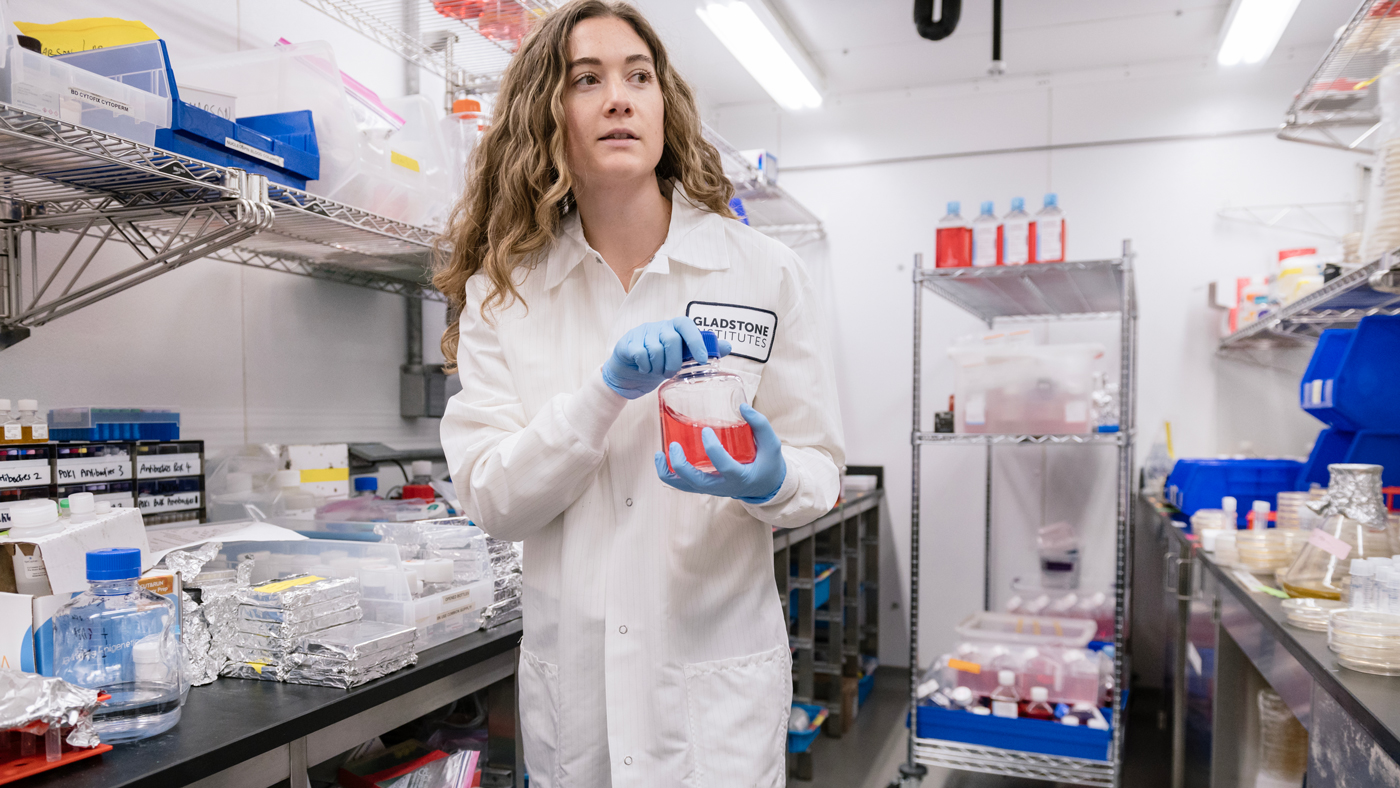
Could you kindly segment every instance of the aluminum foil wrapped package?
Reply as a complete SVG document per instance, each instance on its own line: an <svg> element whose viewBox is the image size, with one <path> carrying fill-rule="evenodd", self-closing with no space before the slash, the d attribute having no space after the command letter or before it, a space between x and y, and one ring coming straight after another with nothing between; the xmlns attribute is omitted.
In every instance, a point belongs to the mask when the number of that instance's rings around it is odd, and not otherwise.
<svg viewBox="0 0 1400 788"><path fill-rule="evenodd" d="M221 676L227 677L269 681L284 681L287 669L274 663L255 662L249 663L233 661L228 661L221 671Z"/></svg>
<svg viewBox="0 0 1400 788"><path fill-rule="evenodd" d="M200 576L204 566L217 556L221 548L221 544L217 542L210 542L188 551L176 550L169 552L165 557L164 562L169 570L180 573L186 585L197 587L193 580Z"/></svg>
<svg viewBox="0 0 1400 788"><path fill-rule="evenodd" d="M239 609L240 617L254 620L284 623L298 623L311 620L356 606L359 600L356 595L347 594L318 603L289 608L262 607L255 605L242 605Z"/></svg>
<svg viewBox="0 0 1400 788"><path fill-rule="evenodd" d="M240 596L245 604L284 609L316 604L344 596L358 593L359 584L356 578L330 578L313 575L300 575L272 581L243 590Z"/></svg>
<svg viewBox="0 0 1400 788"><path fill-rule="evenodd" d="M479 756L476 751L463 750L423 765L407 774L379 783L385 788L455 788L472 783Z"/></svg>
<svg viewBox="0 0 1400 788"><path fill-rule="evenodd" d="M238 616L235 622L236 631L274 638L287 639L296 638L310 633L361 620L363 612L357 603L355 606L304 621L286 623L270 621L261 621Z"/></svg>
<svg viewBox="0 0 1400 788"><path fill-rule="evenodd" d="M292 666L290 648L284 651L271 651L260 648L250 648L234 643L228 648L228 657L231 663L240 663L252 665L261 665L273 667L280 671L284 671Z"/></svg>
<svg viewBox="0 0 1400 788"><path fill-rule="evenodd" d="M212 639L202 606L187 593L183 593L183 604L181 608L181 640L183 660L183 668L186 680L190 686L202 686L212 682L217 678L222 659L216 659L212 649Z"/></svg>
<svg viewBox="0 0 1400 788"><path fill-rule="evenodd" d="M514 597L506 600L494 603L485 609L482 616L482 626L486 628L495 627L521 617L521 601L519 597Z"/></svg>
<svg viewBox="0 0 1400 788"><path fill-rule="evenodd" d="M486 537L482 531L463 518L455 518L448 520L425 521L418 524L422 533L424 547L432 549L458 549L473 546Z"/></svg>
<svg viewBox="0 0 1400 788"><path fill-rule="evenodd" d="M498 577L494 584L494 602L500 602L520 596L523 584L523 577L519 574L510 574L503 577Z"/></svg>
<svg viewBox="0 0 1400 788"><path fill-rule="evenodd" d="M75 747L89 748L101 743L90 721L93 711L99 706L98 691L79 687L57 678L49 678L13 670L0 670L0 731L17 730L41 736L53 725L72 727L66 742Z"/></svg>
<svg viewBox="0 0 1400 788"><path fill-rule="evenodd" d="M243 661L255 661L265 656L275 660L284 658L295 650L299 644L299 638L277 638L235 630L226 649L230 659L243 659ZM251 651L261 652L260 655L246 656Z"/></svg>
<svg viewBox="0 0 1400 788"><path fill-rule="evenodd" d="M405 647L412 648L416 635L416 627L373 621L363 621L347 624L304 636L299 650L307 654L335 657L344 660L354 660L378 653Z"/></svg>
<svg viewBox="0 0 1400 788"><path fill-rule="evenodd" d="M286 673L285 681L291 683L334 687L349 689L390 674L417 663L417 655L411 653L406 656L384 662L364 671L347 674L329 673L299 668L293 668Z"/></svg>
<svg viewBox="0 0 1400 788"><path fill-rule="evenodd" d="M370 670L385 662L398 661L414 654L414 644L410 643L349 659L334 656L296 652L287 659L292 667L302 670L308 673L319 672L331 674L352 675Z"/></svg>

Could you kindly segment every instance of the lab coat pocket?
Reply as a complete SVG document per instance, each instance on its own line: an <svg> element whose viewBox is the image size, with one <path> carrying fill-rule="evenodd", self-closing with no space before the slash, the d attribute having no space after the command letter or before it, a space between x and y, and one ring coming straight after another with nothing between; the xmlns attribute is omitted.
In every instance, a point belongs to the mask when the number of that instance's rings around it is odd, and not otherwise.
<svg viewBox="0 0 1400 788"><path fill-rule="evenodd" d="M791 657L787 645L744 657L684 665L690 759L684 784L688 788L782 787L785 779L785 739L791 700Z"/></svg>
<svg viewBox="0 0 1400 788"><path fill-rule="evenodd" d="M556 788L560 785L559 772L560 732L558 703L559 695L559 667L541 660L522 647L518 672L519 702L525 762L533 783L541 788Z"/></svg>

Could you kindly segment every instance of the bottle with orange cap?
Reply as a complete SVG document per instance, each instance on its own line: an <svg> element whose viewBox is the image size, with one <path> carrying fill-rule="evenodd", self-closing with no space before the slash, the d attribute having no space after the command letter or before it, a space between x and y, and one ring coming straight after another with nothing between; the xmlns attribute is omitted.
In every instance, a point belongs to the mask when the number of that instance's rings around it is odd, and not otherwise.
<svg viewBox="0 0 1400 788"><path fill-rule="evenodd" d="M460 195L464 189L472 152L477 144L485 124L480 102L476 99L464 98L453 102L452 111L442 120L442 133L450 151L449 160L451 170L453 194Z"/></svg>

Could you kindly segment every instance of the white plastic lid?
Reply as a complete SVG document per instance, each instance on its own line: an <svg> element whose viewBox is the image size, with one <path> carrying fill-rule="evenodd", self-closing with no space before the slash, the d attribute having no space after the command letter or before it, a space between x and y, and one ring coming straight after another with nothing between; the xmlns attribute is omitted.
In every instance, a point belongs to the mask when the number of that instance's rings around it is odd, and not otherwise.
<svg viewBox="0 0 1400 788"><path fill-rule="evenodd" d="M134 663L158 663L162 661L159 640L152 638L144 638L133 645L132 652L132 658Z"/></svg>
<svg viewBox="0 0 1400 788"><path fill-rule="evenodd" d="M1221 505L1221 509L1228 512L1237 512L1237 499L1231 496L1226 496L1222 498Z"/></svg>
<svg viewBox="0 0 1400 788"><path fill-rule="evenodd" d="M274 476L274 482L278 488L300 487L301 471L293 470L279 470Z"/></svg>
<svg viewBox="0 0 1400 788"><path fill-rule="evenodd" d="M429 460L412 461L411 470L411 476L431 476L432 470L432 462Z"/></svg>
<svg viewBox="0 0 1400 788"><path fill-rule="evenodd" d="M1014 684L1015 678L1015 673L1010 670L1001 670L998 674L998 683L1002 686L1010 686Z"/></svg>
<svg viewBox="0 0 1400 788"><path fill-rule="evenodd" d="M1109 728L1107 721L1099 717L1095 717L1088 722L1088 727L1097 730L1108 730Z"/></svg>
<svg viewBox="0 0 1400 788"><path fill-rule="evenodd" d="M1031 688L1030 693L1031 700L1037 702L1046 702L1048 699L1048 689L1042 686L1036 686Z"/></svg>
<svg viewBox="0 0 1400 788"><path fill-rule="evenodd" d="M1077 716L1071 715L1065 715L1061 720L1062 724L1073 727L1078 726L1082 723Z"/></svg>
<svg viewBox="0 0 1400 788"><path fill-rule="evenodd" d="M1372 576L1375 572L1375 567L1364 559L1352 559L1350 567L1350 574L1358 576Z"/></svg>
<svg viewBox="0 0 1400 788"><path fill-rule="evenodd" d="M977 705L970 708L971 713L982 716L990 715L990 709L984 706Z"/></svg>
<svg viewBox="0 0 1400 788"><path fill-rule="evenodd" d="M1261 511L1268 512L1272 509L1271 505L1265 500L1255 500L1252 505L1252 509L1257 512Z"/></svg>
<svg viewBox="0 0 1400 788"><path fill-rule="evenodd" d="M19 530L39 529L58 523L59 511L56 501L48 499L37 499L18 502L12 505L10 509L12 535L18 535L13 532Z"/></svg>
<svg viewBox="0 0 1400 788"><path fill-rule="evenodd" d="M251 473L245 472L228 472L226 479L228 493L239 493L250 492L252 489L252 477Z"/></svg>
<svg viewBox="0 0 1400 788"><path fill-rule="evenodd" d="M1039 656L1039 651L1034 647L1029 647L1023 654L1023 658L1028 660L1035 658Z"/></svg>
<svg viewBox="0 0 1400 788"><path fill-rule="evenodd" d="M426 583L451 583L453 575L453 560L448 558L426 559L421 568L420 575Z"/></svg>
<svg viewBox="0 0 1400 788"><path fill-rule="evenodd" d="M82 515L94 513L96 508L93 494L86 492L72 493L68 497L70 515Z"/></svg>
<svg viewBox="0 0 1400 788"><path fill-rule="evenodd" d="M20 411L38 411L38 402L34 399L19 399L17 409Z"/></svg>
<svg viewBox="0 0 1400 788"><path fill-rule="evenodd" d="M1214 552L1216 548L1216 543L1220 532L1212 529L1202 532L1201 539L1203 549L1208 552Z"/></svg>
<svg viewBox="0 0 1400 788"><path fill-rule="evenodd" d="M966 705L972 701L972 693L970 688L965 686L959 686L954 689L951 694L951 699L960 704Z"/></svg>
<svg viewBox="0 0 1400 788"><path fill-rule="evenodd" d="M96 501L94 512L96 514L103 514L110 513L114 507L110 501Z"/></svg>
<svg viewBox="0 0 1400 788"><path fill-rule="evenodd" d="M8 414L12 409L11 399L0 399L0 414Z"/></svg>

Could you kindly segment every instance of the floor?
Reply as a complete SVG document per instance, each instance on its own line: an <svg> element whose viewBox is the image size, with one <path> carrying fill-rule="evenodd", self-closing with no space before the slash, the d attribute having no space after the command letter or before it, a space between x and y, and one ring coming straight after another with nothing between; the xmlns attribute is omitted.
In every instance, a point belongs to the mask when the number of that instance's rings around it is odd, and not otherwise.
<svg viewBox="0 0 1400 788"><path fill-rule="evenodd" d="M841 738L820 737L813 746L813 781L789 780L789 788L887 788L898 776L898 767L906 760L907 730L904 724L908 700L908 671L883 667L877 671L875 686L866 704L861 708L853 730ZM1138 688L1131 694L1123 785L1135 788L1165 788L1170 780L1162 765L1170 761L1170 733L1160 727L1160 697L1153 690ZM1049 788L1052 783L932 768L923 782L923 788Z"/></svg>

